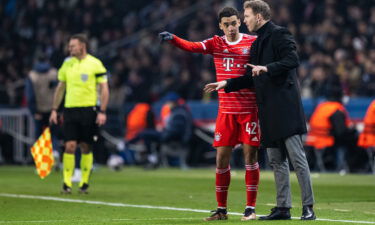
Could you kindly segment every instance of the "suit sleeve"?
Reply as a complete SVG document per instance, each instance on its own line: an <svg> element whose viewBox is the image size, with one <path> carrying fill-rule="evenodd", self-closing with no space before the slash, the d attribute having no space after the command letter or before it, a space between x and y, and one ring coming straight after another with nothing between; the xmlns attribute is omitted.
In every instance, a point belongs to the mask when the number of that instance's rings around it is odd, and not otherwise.
<svg viewBox="0 0 375 225"><path fill-rule="evenodd" d="M254 87L253 78L251 75L251 70L250 73L246 73L246 75L235 78L225 80L227 81L227 84L225 88L224 89L225 92L227 93L239 90L242 89Z"/></svg>
<svg viewBox="0 0 375 225"><path fill-rule="evenodd" d="M275 52L280 58L280 60L267 64L266 66L271 77L281 75L290 70L296 68L299 64L299 59L297 54L296 45L295 41L291 33L286 29L281 29L274 31L273 35L272 45Z"/></svg>
<svg viewBox="0 0 375 225"><path fill-rule="evenodd" d="M208 54L212 54L213 44L213 39L208 39L201 42L193 42L185 40L175 35L173 35L173 39L169 41L170 43L179 48L186 51L190 52Z"/></svg>

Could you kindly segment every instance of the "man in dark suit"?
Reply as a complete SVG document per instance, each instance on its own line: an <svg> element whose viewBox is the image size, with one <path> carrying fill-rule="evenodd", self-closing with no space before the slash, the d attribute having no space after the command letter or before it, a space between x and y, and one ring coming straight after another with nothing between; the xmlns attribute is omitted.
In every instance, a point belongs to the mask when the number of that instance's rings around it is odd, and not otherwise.
<svg viewBox="0 0 375 225"><path fill-rule="evenodd" d="M261 0L254 0L244 2L244 21L249 31L257 33L258 37L252 46L250 59L251 75L244 76L206 85L205 91L210 92L223 88L227 93L251 86L255 88L260 124L262 145L266 147L271 167L273 168L277 192L277 205L268 216L259 217L263 220L275 220L290 219L291 200L288 159L290 160L296 172L299 184L301 189L303 210L301 220L312 220L316 218L313 209L314 199L309 169L302 143L301 135L307 132L305 119L296 72L299 62L294 39L288 30L275 24L270 21L271 17L269 4Z"/></svg>

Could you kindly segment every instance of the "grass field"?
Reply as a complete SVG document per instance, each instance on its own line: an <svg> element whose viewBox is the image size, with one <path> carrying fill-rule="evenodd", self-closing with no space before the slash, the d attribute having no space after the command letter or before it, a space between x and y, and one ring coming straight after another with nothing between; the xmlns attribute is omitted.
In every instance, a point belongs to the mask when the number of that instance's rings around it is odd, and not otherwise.
<svg viewBox="0 0 375 225"><path fill-rule="evenodd" d="M294 174L292 174L293 204L292 215L294 219L290 221L253 221L241 222L240 218L244 208L245 200L244 172L239 170L232 171L232 180L228 199L230 215L228 221L205 222L201 219L209 215L208 211L216 208L214 188L214 169L192 169L184 171L176 169L163 169L147 171L139 168L125 168L119 172L114 172L104 168L99 168L94 171L89 195L79 195L75 186L72 195L65 196L60 194L61 182L61 173L54 172L44 180L40 180L34 171L33 167L15 167L1 166L0 171L0 224L151 224L203 224L207 223L224 224L304 224L375 224L375 175L352 175L340 176L336 174L313 174L312 176L316 200L315 211L320 220L314 221L301 221L297 219L301 213L300 197L298 185ZM268 172L261 172L261 181L258 194L257 215L267 215L275 202L275 190L272 173Z"/></svg>

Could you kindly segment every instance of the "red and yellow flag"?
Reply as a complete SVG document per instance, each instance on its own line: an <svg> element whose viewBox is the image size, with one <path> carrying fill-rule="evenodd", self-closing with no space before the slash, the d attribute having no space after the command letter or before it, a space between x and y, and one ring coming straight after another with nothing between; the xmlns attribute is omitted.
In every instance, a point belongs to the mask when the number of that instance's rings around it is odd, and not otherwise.
<svg viewBox="0 0 375 225"><path fill-rule="evenodd" d="M52 146L51 133L49 127L47 127L39 138L34 144L31 149L31 151L36 167L39 176L43 179L51 172L52 167L54 163L53 150Z"/></svg>

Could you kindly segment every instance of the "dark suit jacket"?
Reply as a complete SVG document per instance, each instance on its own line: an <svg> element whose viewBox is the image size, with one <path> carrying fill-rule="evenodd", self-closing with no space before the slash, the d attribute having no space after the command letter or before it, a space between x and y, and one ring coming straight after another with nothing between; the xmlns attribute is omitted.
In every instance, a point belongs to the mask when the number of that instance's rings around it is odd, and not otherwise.
<svg viewBox="0 0 375 225"><path fill-rule="evenodd" d="M285 28L276 25L271 22L267 22L259 31L258 38L251 48L251 54L250 63L256 65L262 65L268 67L268 72L256 77L251 77L251 74L240 77L227 80L226 92L234 91L251 86L255 87L257 103L259 110L259 115L262 143L266 147L273 147L276 141L280 141L293 135L306 133L306 122L300 95L299 84L297 79L296 70L299 64L299 60L296 50L296 44L290 32Z"/></svg>

